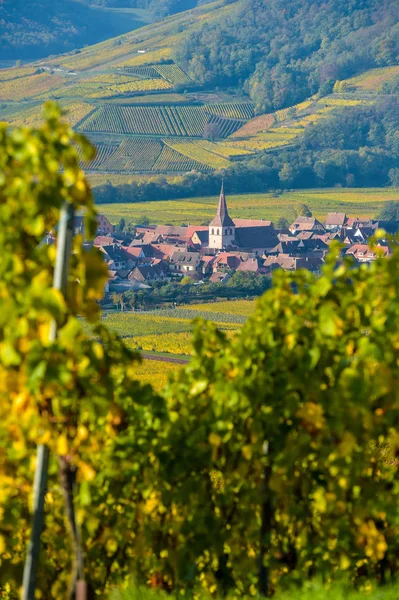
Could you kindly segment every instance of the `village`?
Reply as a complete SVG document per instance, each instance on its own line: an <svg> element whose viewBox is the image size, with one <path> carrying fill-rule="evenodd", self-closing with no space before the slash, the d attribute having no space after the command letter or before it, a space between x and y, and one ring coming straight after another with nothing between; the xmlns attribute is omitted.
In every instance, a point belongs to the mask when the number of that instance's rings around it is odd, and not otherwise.
<svg viewBox="0 0 399 600"><path fill-rule="evenodd" d="M199 285L206 282L224 284L236 273L247 273L270 278L275 270L294 271L304 268L316 274L320 273L331 243L336 240L343 244L342 256L352 256L357 263L373 262L379 256L388 256L391 252L387 239L379 239L374 247L370 248L369 241L379 228L391 235L396 234L399 224L395 221L364 220L354 217L347 217L345 213L329 213L323 223L312 216L298 216L287 228L277 229L271 221L260 220L232 219L229 214L225 192L222 186L215 216L208 226L196 226L138 225L130 232L121 231L114 227L105 216L99 214L97 235L92 244L102 252L109 271L109 279L106 289L108 294L150 289L161 282L180 282L183 278ZM75 218L75 232L82 232L84 219L82 215Z"/></svg>

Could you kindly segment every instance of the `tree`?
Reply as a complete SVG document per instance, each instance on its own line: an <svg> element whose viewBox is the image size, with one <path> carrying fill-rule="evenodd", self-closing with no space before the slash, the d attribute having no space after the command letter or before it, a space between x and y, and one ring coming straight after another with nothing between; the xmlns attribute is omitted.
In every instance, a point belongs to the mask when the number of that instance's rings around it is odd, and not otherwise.
<svg viewBox="0 0 399 600"><path fill-rule="evenodd" d="M123 294L114 292L111 296L111 299L113 303L116 307L118 309L119 304L121 308L122 313L123 312L124 306L124 298Z"/></svg>
<svg viewBox="0 0 399 600"><path fill-rule="evenodd" d="M295 178L295 172L292 166L288 163L284 163L280 171L279 172L279 178L281 183L288 187L292 184Z"/></svg>
<svg viewBox="0 0 399 600"><path fill-rule="evenodd" d="M143 217L139 217L137 225L140 225L145 227L149 225L150 225L150 219L146 216L141 216Z"/></svg>
<svg viewBox="0 0 399 600"><path fill-rule="evenodd" d="M298 208L297 212L299 216L312 217L312 213L307 204L300 204L298 207Z"/></svg>
<svg viewBox="0 0 399 600"><path fill-rule="evenodd" d="M192 278L188 276L184 276L180 281L180 285L186 286L191 285L194 283Z"/></svg>
<svg viewBox="0 0 399 600"><path fill-rule="evenodd" d="M124 217L122 217L119 222L118 226L118 230L121 232L123 232L125 230L126 226L126 221Z"/></svg>
<svg viewBox="0 0 399 600"><path fill-rule="evenodd" d="M388 201L383 204L383 208L381 210L379 214L379 219L387 221L399 221L399 201Z"/></svg>
<svg viewBox="0 0 399 600"><path fill-rule="evenodd" d="M280 229L286 229L289 227L290 223L286 216L280 216L277 221L277 228Z"/></svg>
<svg viewBox="0 0 399 600"><path fill-rule="evenodd" d="M138 304L138 300L137 295L132 289L124 294L123 295L123 299L124 301L131 309L133 311L137 308Z"/></svg>
<svg viewBox="0 0 399 600"><path fill-rule="evenodd" d="M389 178L390 182L393 187L399 187L399 168L391 168L389 172Z"/></svg>
<svg viewBox="0 0 399 600"><path fill-rule="evenodd" d="M214 141L219 138L221 137L220 126L216 123L206 123L204 127L203 135L204 139L208 139L212 141Z"/></svg>

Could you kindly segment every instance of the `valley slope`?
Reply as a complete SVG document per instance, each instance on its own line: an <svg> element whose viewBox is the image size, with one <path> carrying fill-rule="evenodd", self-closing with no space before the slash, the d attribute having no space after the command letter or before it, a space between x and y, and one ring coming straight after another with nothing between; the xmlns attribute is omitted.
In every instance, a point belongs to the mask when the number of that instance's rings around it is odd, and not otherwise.
<svg viewBox="0 0 399 600"><path fill-rule="evenodd" d="M294 164L308 153L312 153L313 163L326 164L326 159L314 153L334 151L337 163L343 163L342 153L355 152L366 145L382 159L378 150L387 141L377 136L372 139L367 131L361 140L350 147L333 132L330 142L320 141L320 129L334 129L334 124L347 111L347 120L361 116L372 130L381 116L393 113L393 122L386 123L385 137L395 130L398 116L389 104L381 110L381 102L397 101L399 74L399 58L386 57L385 66L362 70L362 65L376 64L374 58L360 64L354 77L334 81L331 69L313 88L319 91L306 97L306 86L301 90L291 81L292 95L280 100L283 104L291 98L301 98L300 102L257 115L264 104L251 87L252 71L267 62L269 55L253 57L254 67L248 71L249 62L241 57L242 47L237 48L237 60L243 60L250 77L246 82L237 80L237 64L231 65L231 77L221 76L224 87L216 86L212 60L201 46L207 31L226 32L247 7L257 3L247 0L218 0L173 16L80 51L38 61L25 67L0 70L0 118L12 124L37 125L40 121L41 104L48 99L57 100L67 111L67 118L77 130L87 135L98 148L97 158L86 169L98 184L118 175L121 183L134 176L150 183L157 176L175 180L187 173L200 173L204 181L223 171L236 177L239 172L262 172L271 187L298 187L329 184L329 169L313 165L313 180L309 173L298 183ZM360 182L361 170L357 163L346 167L344 185L387 185L388 173L396 168L397 156L394 143L380 180ZM227 56L231 59L232 41L219 36L218 55L225 74L228 69ZM190 39L199 39L198 56L190 47ZM377 35L391 35L391 27L380 27ZM326 58L330 60L334 40L328 40ZM291 14L289 23L299 23L301 14ZM345 12L352 19L354 9L350 6ZM349 71L342 68L335 75ZM312 61L315 52L308 50ZM271 67L265 78L274 73ZM302 0L301 11L308 1ZM289 71L289 56L285 63Z"/></svg>

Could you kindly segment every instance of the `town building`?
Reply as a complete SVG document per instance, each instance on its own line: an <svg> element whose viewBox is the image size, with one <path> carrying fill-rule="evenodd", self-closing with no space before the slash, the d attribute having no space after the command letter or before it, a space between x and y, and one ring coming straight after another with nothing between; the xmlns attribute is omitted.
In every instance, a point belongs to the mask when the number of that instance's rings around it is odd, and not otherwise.
<svg viewBox="0 0 399 600"><path fill-rule="evenodd" d="M336 241L343 243L342 256L349 256L357 263L367 263L375 261L379 256L390 256L389 235L395 235L399 229L399 223L349 217L344 213L329 213L323 223L313 217L298 216L287 229L277 231L271 221L263 220L232 218L229 213L225 191L222 185L214 217L208 225L177 226L165 225L138 226L131 232L121 232L113 227L105 217L99 215L97 235L93 242L86 243L99 249L110 271L107 291L121 291L145 289L163 282L179 281L184 277L190 277L199 284L203 282L226 283L236 272L271 277L275 270L295 271L299 269L306 269L317 275L321 272L330 244ZM379 239L377 246L370 249L369 240L381 228L387 232L386 239ZM82 216L78 215L75 221L75 233L83 233L84 222ZM49 233L46 239L47 243L54 243L54 236Z"/></svg>

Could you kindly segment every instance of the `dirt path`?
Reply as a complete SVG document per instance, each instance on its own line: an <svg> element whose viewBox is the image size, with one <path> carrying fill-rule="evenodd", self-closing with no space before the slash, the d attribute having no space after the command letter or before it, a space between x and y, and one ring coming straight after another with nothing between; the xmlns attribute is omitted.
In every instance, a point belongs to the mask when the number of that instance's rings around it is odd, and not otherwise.
<svg viewBox="0 0 399 600"><path fill-rule="evenodd" d="M186 358L180 358L170 357L152 354L141 353L141 356L146 360L151 360L155 361L173 363L183 365L188 363L190 359Z"/></svg>

